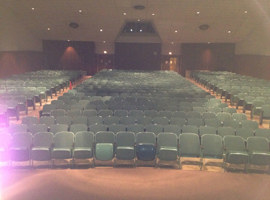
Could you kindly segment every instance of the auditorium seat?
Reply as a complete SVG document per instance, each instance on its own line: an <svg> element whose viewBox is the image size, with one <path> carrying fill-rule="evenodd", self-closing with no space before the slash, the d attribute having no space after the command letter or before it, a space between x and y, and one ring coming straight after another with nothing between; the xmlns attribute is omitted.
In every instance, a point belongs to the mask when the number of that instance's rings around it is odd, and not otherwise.
<svg viewBox="0 0 270 200"><path fill-rule="evenodd" d="M157 164L158 166L163 163L167 165L169 164L173 164L172 161L176 162L176 163L179 168L178 157L178 138L176 134L174 133L165 132L163 133L159 133L157 136L157 159L158 157Z"/></svg>

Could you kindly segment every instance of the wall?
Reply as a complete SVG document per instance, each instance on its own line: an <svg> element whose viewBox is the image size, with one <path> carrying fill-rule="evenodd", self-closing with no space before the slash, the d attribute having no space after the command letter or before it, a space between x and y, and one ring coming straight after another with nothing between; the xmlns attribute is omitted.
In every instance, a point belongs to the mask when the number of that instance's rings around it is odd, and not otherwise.
<svg viewBox="0 0 270 200"><path fill-rule="evenodd" d="M96 60L95 53L95 46L94 42L89 42L73 41L67 42L69 41L49 40L43 40L43 51L46 58L46 68L50 69L73 70L82 70L87 71L88 74L92 74L96 72L95 64Z"/></svg>
<svg viewBox="0 0 270 200"><path fill-rule="evenodd" d="M115 46L115 68L120 69L146 70L160 70L161 52L161 44L159 43L116 43Z"/></svg>
<svg viewBox="0 0 270 200"><path fill-rule="evenodd" d="M241 41L236 44L235 61L235 66L232 71L240 74L252 76L256 77L270 80L270 39L269 35L270 33L269 29L270 25L268 22L268 27L266 27L266 24L259 24L254 29L248 36L248 37Z"/></svg>
<svg viewBox="0 0 270 200"><path fill-rule="evenodd" d="M213 71L218 70L224 70L231 71L234 65L234 60L235 44L231 43L213 43L209 44L201 43L186 43L181 45L182 51L182 60L181 73L184 77L186 69L187 70L209 70Z"/></svg>
<svg viewBox="0 0 270 200"><path fill-rule="evenodd" d="M1 27L0 25L0 78L4 78L8 77L13 74L17 74L22 73L29 71L41 69L43 66L43 61L42 44L41 40L36 37L32 32L28 30L23 22L18 19L14 13L9 9L4 6L0 6L0 11L1 15L0 20Z"/></svg>
<svg viewBox="0 0 270 200"><path fill-rule="evenodd" d="M15 52L11 51L3 52L4 51L0 52L0 78L6 78L13 74L19 74L24 73L28 71L33 71L43 69L44 57L42 52L26 51L17 51Z"/></svg>

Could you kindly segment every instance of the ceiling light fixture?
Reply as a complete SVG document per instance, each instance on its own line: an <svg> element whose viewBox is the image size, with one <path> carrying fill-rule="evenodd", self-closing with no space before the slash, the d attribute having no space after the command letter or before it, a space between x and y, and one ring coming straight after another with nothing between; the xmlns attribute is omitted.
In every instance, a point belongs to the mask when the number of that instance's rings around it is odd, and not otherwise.
<svg viewBox="0 0 270 200"><path fill-rule="evenodd" d="M133 29L130 29L131 32L133 32Z"/></svg>
<svg viewBox="0 0 270 200"><path fill-rule="evenodd" d="M71 22L69 25L69 27L70 27L74 29L78 28L79 26L79 24L75 22Z"/></svg>
<svg viewBox="0 0 270 200"><path fill-rule="evenodd" d="M69 38L67 41L70 42Z"/></svg>
<svg viewBox="0 0 270 200"><path fill-rule="evenodd" d="M145 8L145 6L143 5L135 5L132 7L136 10L144 10Z"/></svg>
<svg viewBox="0 0 270 200"><path fill-rule="evenodd" d="M82 12L81 8L80 10L78 10L79 13L83 13Z"/></svg>
<svg viewBox="0 0 270 200"><path fill-rule="evenodd" d="M141 32L142 32L142 29L138 30Z"/></svg>
<svg viewBox="0 0 270 200"><path fill-rule="evenodd" d="M103 32L103 29L102 28L98 31Z"/></svg>
<svg viewBox="0 0 270 200"><path fill-rule="evenodd" d="M178 30L173 31L176 33L178 33Z"/></svg>
<svg viewBox="0 0 270 200"><path fill-rule="evenodd" d="M209 25L207 24L203 24L199 26L199 29L203 31L208 30L209 29Z"/></svg>
<svg viewBox="0 0 270 200"><path fill-rule="evenodd" d="M169 55L172 55L172 52L169 52Z"/></svg>
<svg viewBox="0 0 270 200"><path fill-rule="evenodd" d="M226 32L229 34L232 32L229 30Z"/></svg>
<svg viewBox="0 0 270 200"><path fill-rule="evenodd" d="M106 43L106 41L103 41L103 43Z"/></svg>
<svg viewBox="0 0 270 200"><path fill-rule="evenodd" d="M127 15L126 11L125 13L124 11L123 15Z"/></svg>
<svg viewBox="0 0 270 200"><path fill-rule="evenodd" d="M174 42L172 40L171 44L174 45Z"/></svg>
<svg viewBox="0 0 270 200"><path fill-rule="evenodd" d="M136 20L139 22L142 20L138 19Z"/></svg>
<svg viewBox="0 0 270 200"><path fill-rule="evenodd" d="M35 8L34 7L31 8L34 12Z"/></svg>
<svg viewBox="0 0 270 200"><path fill-rule="evenodd" d="M108 51L104 50L104 54L107 54L107 52Z"/></svg>
<svg viewBox="0 0 270 200"><path fill-rule="evenodd" d="M48 26L47 30L50 31L51 30Z"/></svg>
<svg viewBox="0 0 270 200"><path fill-rule="evenodd" d="M155 16L155 13L152 13L152 16Z"/></svg>
<svg viewBox="0 0 270 200"><path fill-rule="evenodd" d="M200 13L200 11L197 11L196 14L199 15Z"/></svg>
<svg viewBox="0 0 270 200"><path fill-rule="evenodd" d="M246 14L249 12L246 10L243 12Z"/></svg>

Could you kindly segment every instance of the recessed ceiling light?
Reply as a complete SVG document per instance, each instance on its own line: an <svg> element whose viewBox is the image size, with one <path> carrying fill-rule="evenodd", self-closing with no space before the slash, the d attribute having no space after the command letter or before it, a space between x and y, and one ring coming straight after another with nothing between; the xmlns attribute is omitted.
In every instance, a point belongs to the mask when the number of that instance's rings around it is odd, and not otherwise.
<svg viewBox="0 0 270 200"><path fill-rule="evenodd" d="M138 19L136 20L139 22L142 20Z"/></svg>
<svg viewBox="0 0 270 200"><path fill-rule="evenodd" d="M232 32L229 30L226 32L229 34Z"/></svg>
<svg viewBox="0 0 270 200"><path fill-rule="evenodd" d="M152 16L155 16L155 13L152 13Z"/></svg>
<svg viewBox="0 0 270 200"><path fill-rule="evenodd" d="M82 12L81 8L80 10L78 10L79 13L83 13Z"/></svg>
<svg viewBox="0 0 270 200"><path fill-rule="evenodd" d="M200 13L200 11L197 11L196 14L199 15Z"/></svg>
<svg viewBox="0 0 270 200"><path fill-rule="evenodd" d="M124 11L123 15L127 15L126 11L125 13Z"/></svg>
<svg viewBox="0 0 270 200"><path fill-rule="evenodd" d="M246 10L243 12L246 14L249 12Z"/></svg>
<svg viewBox="0 0 270 200"><path fill-rule="evenodd" d="M103 41L103 43L106 43L106 41Z"/></svg>
<svg viewBox="0 0 270 200"><path fill-rule="evenodd" d="M131 32L133 32L133 29L130 29Z"/></svg>
<svg viewBox="0 0 270 200"><path fill-rule="evenodd" d="M107 52L108 51L104 50L104 54L107 54Z"/></svg>
<svg viewBox="0 0 270 200"><path fill-rule="evenodd" d="M206 42L209 44L211 44L211 42Z"/></svg>
<svg viewBox="0 0 270 200"><path fill-rule="evenodd" d="M98 31L102 32L104 30L102 28Z"/></svg>
<svg viewBox="0 0 270 200"><path fill-rule="evenodd" d="M69 38L67 41L70 42Z"/></svg>
<svg viewBox="0 0 270 200"><path fill-rule="evenodd" d="M171 44L174 45L174 42L172 40Z"/></svg>
<svg viewBox="0 0 270 200"><path fill-rule="evenodd" d="M178 30L173 31L176 33L178 33Z"/></svg>
<svg viewBox="0 0 270 200"><path fill-rule="evenodd" d="M30 9L35 10L35 8L33 7Z"/></svg>
<svg viewBox="0 0 270 200"><path fill-rule="evenodd" d="M52 29L48 27L47 30L50 31Z"/></svg>
<svg viewBox="0 0 270 200"><path fill-rule="evenodd" d="M172 55L172 52L169 52L169 55Z"/></svg>
<svg viewBox="0 0 270 200"><path fill-rule="evenodd" d="M142 32L144 30L141 29L138 31Z"/></svg>

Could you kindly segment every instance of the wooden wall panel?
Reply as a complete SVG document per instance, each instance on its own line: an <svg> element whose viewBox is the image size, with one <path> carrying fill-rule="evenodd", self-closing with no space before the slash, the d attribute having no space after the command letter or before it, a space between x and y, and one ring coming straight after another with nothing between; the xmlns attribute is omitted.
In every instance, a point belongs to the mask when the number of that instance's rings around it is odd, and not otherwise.
<svg viewBox="0 0 270 200"><path fill-rule="evenodd" d="M87 71L88 74L92 74L96 65L95 66L96 59L95 50L95 46L94 42L89 42L73 41L67 42L69 41L60 41L44 40L43 43L43 50L46 57L46 62L47 68L52 69L64 69L83 70Z"/></svg>
<svg viewBox="0 0 270 200"><path fill-rule="evenodd" d="M270 56L254 55L236 55L235 58L235 66L232 70L233 72L245 75L261 78L270 80Z"/></svg>
<svg viewBox="0 0 270 200"><path fill-rule="evenodd" d="M13 74L19 74L24 73L30 71L34 71L39 70L44 68L44 55L42 52L28 51L10 51L8 52L0 52L0 78L4 78L8 77Z"/></svg>
<svg viewBox="0 0 270 200"><path fill-rule="evenodd" d="M183 60L182 65L182 75L185 75L185 70L208 70L212 71L219 70L229 70L229 72L234 65L234 60L235 44L229 43L214 43L208 44L202 43L204 44L198 43L187 43L181 45L182 51L182 56Z"/></svg>

